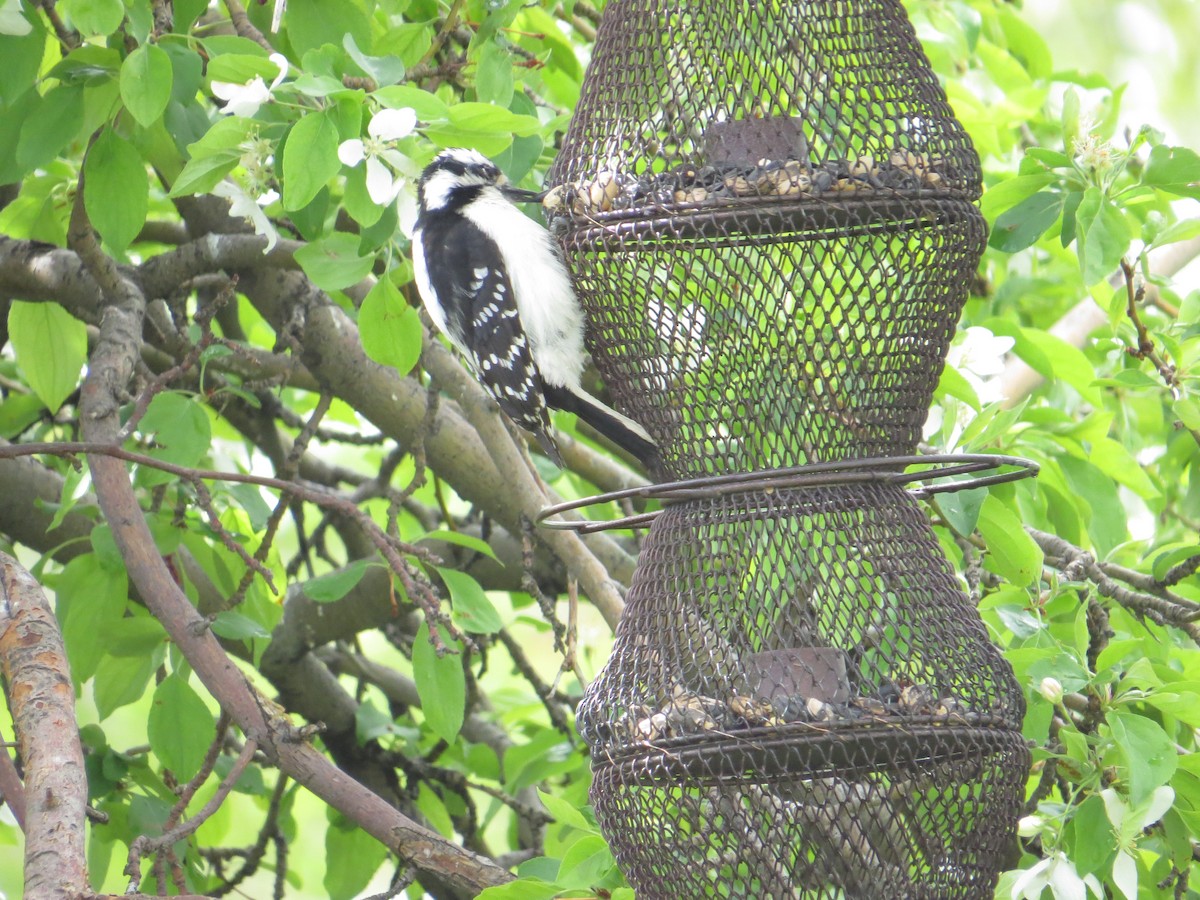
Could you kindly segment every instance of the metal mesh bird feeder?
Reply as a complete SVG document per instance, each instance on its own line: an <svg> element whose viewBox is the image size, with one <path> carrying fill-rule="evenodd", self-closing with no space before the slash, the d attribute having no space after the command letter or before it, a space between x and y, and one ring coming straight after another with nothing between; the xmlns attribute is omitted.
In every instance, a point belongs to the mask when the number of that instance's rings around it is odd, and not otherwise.
<svg viewBox="0 0 1200 900"><path fill-rule="evenodd" d="M655 475L673 482L645 492L670 501L647 535L610 662L585 695L577 721L593 753L596 816L639 897L987 897L1007 860L1029 757L1020 733L1024 699L945 559L905 475L985 240L978 159L950 110L898 0L611 0L574 119L551 178L550 213L589 316L591 350L616 403L646 427L662 449Z"/></svg>

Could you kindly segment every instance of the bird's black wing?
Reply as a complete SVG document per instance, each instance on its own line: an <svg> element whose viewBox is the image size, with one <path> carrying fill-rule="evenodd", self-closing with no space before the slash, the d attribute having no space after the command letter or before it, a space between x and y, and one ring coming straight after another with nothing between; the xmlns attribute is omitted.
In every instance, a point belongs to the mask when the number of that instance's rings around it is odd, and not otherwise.
<svg viewBox="0 0 1200 900"><path fill-rule="evenodd" d="M557 463L559 454L548 434L550 425L541 376L533 359L502 258L494 242L469 220L458 218L442 227L433 222L422 231L430 282L440 297L452 298L446 313L447 329L453 342L466 354L479 379L509 418L533 434Z"/></svg>

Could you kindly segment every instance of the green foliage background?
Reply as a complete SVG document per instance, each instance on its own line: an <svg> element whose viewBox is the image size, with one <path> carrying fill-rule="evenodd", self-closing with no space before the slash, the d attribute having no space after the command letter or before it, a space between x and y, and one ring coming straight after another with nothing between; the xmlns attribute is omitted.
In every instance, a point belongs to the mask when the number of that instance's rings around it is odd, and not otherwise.
<svg viewBox="0 0 1200 900"><path fill-rule="evenodd" d="M1035 29L1017 4L991 0L909 0L909 14L984 162L991 241L936 402L931 448L1024 455L1042 465L1039 479L945 499L930 509L938 533L1030 700L1025 734L1036 745L1019 869L1003 876L997 897L1200 897L1189 884L1200 827L1200 665L1196 561L1200 511L1200 296L1195 277L1163 275L1160 251L1183 264L1200 254L1200 155L1163 137L1164 121L1091 66L1058 62L1059 40L1090 46L1109 65L1124 51L1107 28L1117 3L1092 3L1053 31ZM139 266L174 247L182 203L217 190L359 323L368 355L408 375L417 366L422 340L403 225L413 174L443 146L472 146L493 157L516 183L539 186L576 103L595 23L584 3L403 0L293 0L274 35L268 7L250 6L249 21L287 60L286 70L217 3L176 1L173 31L157 33L151 0L59 0L58 25L30 3L0 3L0 186L0 235L65 246L76 192L114 261ZM497 798L536 788L554 824L515 884L489 889L486 897L630 896L586 808L587 762L576 739L556 728L509 645L495 642L487 661L434 654L424 624L404 642L365 631L350 648L412 680L421 702L403 709L372 679L346 673L360 741L439 770L403 768L411 806L433 829L498 856L518 849L518 811ZM19 552L54 595L77 687L93 804L110 818L90 833L92 887L120 893L128 843L160 826L175 798L170 784L193 776L214 736L217 708L155 620L134 602L105 522L96 520L83 553L54 557L55 540ZM276 771L254 765L181 853L191 890L215 889L212 848L253 845L268 813L287 847L287 896L353 897L387 883L393 867L381 845L301 789L279 782ZM0 435L13 443L74 438L75 399L93 325L53 302L12 302L7 311ZM262 404L255 375L233 364L231 345L217 341L200 352L198 381L154 398L130 443L180 465L239 470L257 464L253 446L223 416L223 403ZM213 631L239 648L242 668L269 691L255 669L280 618L284 586L318 603L341 603L375 564L335 540L312 578L288 568L301 547L287 526L262 560L278 590L252 579L239 606L215 617ZM417 558L412 564L452 602L457 625L487 642L503 627L547 683L559 668L551 633L529 594ZM142 468L134 475L165 557L185 546L229 595L248 569L177 481ZM470 531L470 506L437 477L413 486L411 500L440 520L395 510L397 534L493 552ZM274 498L248 485L213 487L220 527L252 553L264 541ZM420 471L410 456L388 462L386 446L330 443L329 461L366 474L392 464L391 484L403 489ZM1162 70L1162 115L1195 112L1194 47L1183 39L1178 77ZM584 603L579 620L582 674L593 678L612 643L608 626ZM279 336L244 297L236 298L242 346L278 351ZM57 515L91 514L85 477L64 461L46 458L65 484ZM20 896L20 833L0 821L0 892ZM1123 4L1176 33L1196 27L1196 4ZM291 437L318 402L314 390L289 384L276 390ZM262 86L258 108L222 116L212 83ZM416 128L391 140L374 135L371 123L382 110L415 110ZM461 734L470 713L507 733L505 757ZM1051 329L1075 307L1103 310L1084 340ZM603 478L542 470L563 496L593 494ZM335 398L325 423L344 432L370 431L362 412ZM1008 350L1046 380L1017 383L989 364ZM278 859L271 853L243 890L266 897ZM374 159L396 201L377 203L367 174ZM362 139L367 160L349 166L338 149ZM1147 293L1131 315L1124 269ZM1191 116L1169 129L1187 142L1200 141ZM225 757L190 809L211 797ZM363 507L384 522L388 503L374 498ZM559 687L576 698L581 685L567 672ZM0 273L0 297L23 298Z"/></svg>

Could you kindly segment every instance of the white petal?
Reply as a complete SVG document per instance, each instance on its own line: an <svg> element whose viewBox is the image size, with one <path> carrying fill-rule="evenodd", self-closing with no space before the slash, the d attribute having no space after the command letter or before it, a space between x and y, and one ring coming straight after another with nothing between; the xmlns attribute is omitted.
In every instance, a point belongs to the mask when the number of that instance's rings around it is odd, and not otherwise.
<svg viewBox="0 0 1200 900"><path fill-rule="evenodd" d="M1042 859L1020 875L1013 884L1011 894L1011 900L1020 900L1020 898L1038 898L1047 882L1046 870L1050 867L1052 859Z"/></svg>
<svg viewBox="0 0 1200 900"><path fill-rule="evenodd" d="M387 205L395 199L398 188L391 172L384 164L374 157L368 157L366 164L366 187L371 200L378 205Z"/></svg>
<svg viewBox="0 0 1200 900"><path fill-rule="evenodd" d="M271 251L278 242L278 233L273 224L259 206L254 205L252 211L248 215L256 233L267 238L267 243L263 251L264 255Z"/></svg>
<svg viewBox="0 0 1200 900"><path fill-rule="evenodd" d="M351 167L356 166L362 161L365 155L365 148L362 140L356 138L345 141L339 145L337 153L340 161L344 164Z"/></svg>
<svg viewBox="0 0 1200 900"><path fill-rule="evenodd" d="M270 189L258 197L256 201L260 207L264 207L268 206L280 198L280 196L278 192L272 189Z"/></svg>
<svg viewBox="0 0 1200 900"><path fill-rule="evenodd" d="M1138 829L1143 830L1161 819L1171 807L1175 798L1174 790L1170 787L1165 785L1156 788L1150 798L1139 807Z"/></svg>
<svg viewBox="0 0 1200 900"><path fill-rule="evenodd" d="M415 112L412 108L394 109L385 108L375 113L368 125L368 133L376 139L389 140L398 140L411 134L417 124L417 117Z"/></svg>
<svg viewBox="0 0 1200 900"><path fill-rule="evenodd" d="M218 98L225 101L230 100L239 95L244 89L246 85L213 80L210 86L212 93Z"/></svg>
<svg viewBox="0 0 1200 900"><path fill-rule="evenodd" d="M1087 900L1085 884L1077 873L1073 864L1062 855L1058 854L1055 859L1054 864L1049 871L1050 875L1048 882L1056 900Z"/></svg>
<svg viewBox="0 0 1200 900"><path fill-rule="evenodd" d="M267 243L264 253L269 252L278 242L278 233L257 202L239 185L234 182L226 180L217 184L212 190L212 194L231 200L230 215L250 219L256 233L267 238Z"/></svg>
<svg viewBox="0 0 1200 900"><path fill-rule="evenodd" d="M253 116L261 105L269 99L269 90L261 77L256 76L252 81L244 85L215 81L210 85L213 94L220 99L227 101L221 113L241 116Z"/></svg>
<svg viewBox="0 0 1200 900"><path fill-rule="evenodd" d="M1138 892L1138 872L1136 862L1132 856L1124 850L1120 850L1113 864L1112 875L1113 882L1128 900L1137 900Z"/></svg>
<svg viewBox="0 0 1200 900"><path fill-rule="evenodd" d="M400 191L397 200L398 223L401 231L406 237L411 238L414 230L418 213L418 205L415 192L408 185Z"/></svg>
<svg viewBox="0 0 1200 900"><path fill-rule="evenodd" d="M271 86L272 91L286 76L289 70L289 63L287 59L283 54L277 53L273 53L267 58L278 67L279 71L277 75L272 81Z"/></svg>
<svg viewBox="0 0 1200 900"><path fill-rule="evenodd" d="M28 34L32 31L32 25L21 15L20 0L4 0L0 5L0 34L16 36L22 36Z"/></svg>
<svg viewBox="0 0 1200 900"><path fill-rule="evenodd" d="M1115 789L1107 788L1100 793L1105 806L1108 820L1120 836L1129 811L1127 804Z"/></svg>
<svg viewBox="0 0 1200 900"><path fill-rule="evenodd" d="M244 216L249 205L255 205L252 200L240 186L234 182L226 180L219 183L211 190L214 195L231 200L230 215L235 216Z"/></svg>

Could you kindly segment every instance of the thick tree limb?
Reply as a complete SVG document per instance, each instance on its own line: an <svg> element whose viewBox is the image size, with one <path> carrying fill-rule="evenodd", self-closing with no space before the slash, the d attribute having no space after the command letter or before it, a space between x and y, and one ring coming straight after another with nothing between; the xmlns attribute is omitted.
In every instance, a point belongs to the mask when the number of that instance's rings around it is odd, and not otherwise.
<svg viewBox="0 0 1200 900"><path fill-rule="evenodd" d="M14 726L25 771L25 897L29 900L53 900L81 895L88 889L85 848L87 782L76 722L73 685L59 627L41 587L15 559L0 552L0 663L8 686Z"/></svg>

